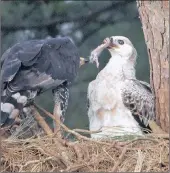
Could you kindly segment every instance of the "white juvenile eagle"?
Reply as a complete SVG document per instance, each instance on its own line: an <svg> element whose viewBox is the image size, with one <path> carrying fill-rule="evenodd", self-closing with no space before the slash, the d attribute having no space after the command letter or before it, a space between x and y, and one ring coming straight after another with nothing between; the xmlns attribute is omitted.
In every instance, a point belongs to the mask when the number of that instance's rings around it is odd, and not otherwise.
<svg viewBox="0 0 170 173"><path fill-rule="evenodd" d="M143 133L141 127L149 128L148 124L149 120L155 120L155 114L154 97L151 89L149 84L145 82L136 79L135 70L135 66L136 62L137 54L136 50L129 39L125 37L121 36L113 36L110 38L106 38L103 44L95 50L92 53L90 58L93 63L95 60L98 66L97 55L102 51L101 49L107 48L111 54L111 58L102 71L97 75L96 79L91 82L88 87L88 107L89 127L91 131L101 130L101 132L91 135L91 137L96 138L101 138L109 136L114 136L126 134L134 134L142 135Z"/></svg>

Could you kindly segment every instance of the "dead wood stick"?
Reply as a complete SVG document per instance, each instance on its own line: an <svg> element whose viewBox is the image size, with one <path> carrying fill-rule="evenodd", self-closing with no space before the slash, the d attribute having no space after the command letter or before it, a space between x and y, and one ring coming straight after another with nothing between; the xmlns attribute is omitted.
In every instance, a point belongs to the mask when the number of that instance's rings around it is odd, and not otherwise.
<svg viewBox="0 0 170 173"><path fill-rule="evenodd" d="M58 113L58 109L60 109L60 107L57 103L56 105L55 103L53 111L53 115L55 118L56 119L59 121L60 121L60 117ZM60 132L58 133L60 133L61 129L60 131L60 126L57 126L56 122L55 121L53 122L54 126L54 133ZM60 135L61 135L62 134L60 134Z"/></svg>
<svg viewBox="0 0 170 173"><path fill-rule="evenodd" d="M39 124L43 129L47 135L51 135L54 133L52 131L43 118L39 113L34 107L32 107L34 112L35 113L33 113L35 118Z"/></svg>
<svg viewBox="0 0 170 173"><path fill-rule="evenodd" d="M76 132L70 129L58 120L49 112L42 108L36 104L35 103L35 107L36 107L42 111L48 116L51 118L58 124L67 132L72 134L76 136L78 140L79 139L80 140L81 139L85 139L83 140L94 142L100 144L107 145L111 146L109 145L113 145L105 142L103 142L97 141L90 138L88 138L84 136L83 136Z"/></svg>
<svg viewBox="0 0 170 173"><path fill-rule="evenodd" d="M90 130L78 129L73 129L73 131L78 132L84 133L87 134L92 134L102 132L101 130L89 131Z"/></svg>
<svg viewBox="0 0 170 173"><path fill-rule="evenodd" d="M145 157L145 156L140 149L139 151L138 149L138 156L136 164L134 171L135 172L141 172L143 164Z"/></svg>
<svg viewBox="0 0 170 173"><path fill-rule="evenodd" d="M91 131L79 129L75 129L75 131L70 129L62 123L57 119L49 112L42 108L36 104L35 103L35 107L36 107L42 111L48 116L51 118L65 130L65 131L74 135L78 138L76 139L84 139L84 140L93 142L104 145L110 145L108 146L113 145L106 142L103 142L91 139L92 138L88 138L84 136L83 136L76 132L83 132L87 133L86 132L90 134L94 132L95 133L97 133L97 131ZM140 139L142 138L137 138L139 139L135 139L135 141L138 140L151 140L156 141L156 139L144 138ZM118 145L115 147L120 148L120 146L122 147L125 145L121 145L121 141L119 145L119 143L120 142L117 142ZM132 141L125 143L128 144L134 142L133 139ZM165 135L164 133L165 136L164 137L167 138L168 136L168 134ZM158 134L156 135L161 135L162 134ZM162 135L161 137L163 137L163 134ZM153 134L155 135L157 134Z"/></svg>
<svg viewBox="0 0 170 173"><path fill-rule="evenodd" d="M164 132L162 133L164 134L156 133L146 134L147 137L155 137L169 139L169 134ZM99 129L99 130L92 131L83 129L73 129L73 131L78 132L84 133L87 134L93 134L98 133L103 131Z"/></svg>
<svg viewBox="0 0 170 173"><path fill-rule="evenodd" d="M118 159L118 160L111 171L112 172L117 172L117 169L120 164L121 163L126 152L128 148L127 147L126 145L123 149L122 153L121 154Z"/></svg>
<svg viewBox="0 0 170 173"><path fill-rule="evenodd" d="M64 129L66 130L66 131L71 133L72 130L71 130L63 124L57 119L54 117L56 116L54 116L49 112L42 108L36 104L35 106L42 111L48 116L51 118Z"/></svg>

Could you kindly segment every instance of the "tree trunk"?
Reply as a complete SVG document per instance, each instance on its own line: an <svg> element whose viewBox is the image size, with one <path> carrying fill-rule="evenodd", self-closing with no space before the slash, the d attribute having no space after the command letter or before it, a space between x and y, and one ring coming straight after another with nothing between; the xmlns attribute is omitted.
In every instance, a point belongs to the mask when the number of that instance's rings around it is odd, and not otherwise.
<svg viewBox="0 0 170 173"><path fill-rule="evenodd" d="M141 22L142 22L144 35L148 50L150 65L150 74L151 84L154 90L156 99L155 103L156 105L156 115L158 124L159 124L164 131L168 132L169 130L169 54L168 56L169 48L169 2L167 1L138 1L137 3L138 5Z"/></svg>

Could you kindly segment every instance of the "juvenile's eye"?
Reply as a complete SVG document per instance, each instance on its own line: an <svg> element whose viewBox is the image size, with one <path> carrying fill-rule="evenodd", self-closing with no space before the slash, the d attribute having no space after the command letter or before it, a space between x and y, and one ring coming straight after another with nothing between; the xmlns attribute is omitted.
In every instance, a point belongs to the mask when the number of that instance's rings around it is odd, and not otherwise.
<svg viewBox="0 0 170 173"><path fill-rule="evenodd" d="M113 42L113 38L111 36L110 41Z"/></svg>
<svg viewBox="0 0 170 173"><path fill-rule="evenodd" d="M121 45L125 44L124 43L124 41L122 40L118 40L118 43Z"/></svg>

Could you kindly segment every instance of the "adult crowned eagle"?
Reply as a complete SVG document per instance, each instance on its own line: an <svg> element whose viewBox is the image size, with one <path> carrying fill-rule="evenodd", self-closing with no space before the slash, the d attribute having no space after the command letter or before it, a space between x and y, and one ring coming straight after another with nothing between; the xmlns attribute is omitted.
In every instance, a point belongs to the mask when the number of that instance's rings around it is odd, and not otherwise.
<svg viewBox="0 0 170 173"><path fill-rule="evenodd" d="M28 109L23 109L29 105L30 105L36 96L50 89L52 89L54 95L55 109L54 109L60 117L60 119L63 119L67 108L69 95L69 90L68 88L74 80L77 75L79 67L87 61L84 59L79 57L78 49L70 39L66 37L61 38L54 38L43 40L32 40L19 43L16 44L4 53L1 59L1 80L2 84L1 91L1 127L8 125L14 122L14 120L19 113Z"/></svg>
<svg viewBox="0 0 170 173"><path fill-rule="evenodd" d="M121 36L114 36L105 39L103 44L93 51L90 58L92 62L96 61L98 65L97 56L105 47L110 51L111 57L107 64L101 72L97 75L96 79L89 84L88 89L88 114L90 125L90 130L100 130L102 132L90 135L94 138L101 138L111 136L117 136L127 134L134 134L143 135L141 127L149 128L149 121L151 120L155 121L155 113L154 96L150 87L148 83L142 81L136 80L135 70L135 66L136 62L137 54L136 50L129 39L125 37Z"/></svg>

